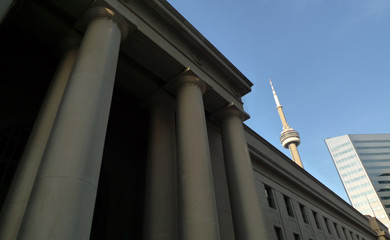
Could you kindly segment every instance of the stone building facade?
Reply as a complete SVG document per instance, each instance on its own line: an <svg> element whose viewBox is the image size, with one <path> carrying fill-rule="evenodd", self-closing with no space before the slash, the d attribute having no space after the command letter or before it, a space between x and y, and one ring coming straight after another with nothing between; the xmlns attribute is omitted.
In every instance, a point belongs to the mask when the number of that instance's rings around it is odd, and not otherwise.
<svg viewBox="0 0 390 240"><path fill-rule="evenodd" d="M252 83L241 73L177 12L164 0L126 1L111 0L99 1L32 0L28 1L6 0L1 3L1 53L0 104L1 108L0 129L1 156L0 161L1 190L0 240L147 239L211 239L345 239L349 240L388 239L389 234L381 223L363 216L249 128L242 123L250 116L244 111L241 97L250 92Z"/></svg>

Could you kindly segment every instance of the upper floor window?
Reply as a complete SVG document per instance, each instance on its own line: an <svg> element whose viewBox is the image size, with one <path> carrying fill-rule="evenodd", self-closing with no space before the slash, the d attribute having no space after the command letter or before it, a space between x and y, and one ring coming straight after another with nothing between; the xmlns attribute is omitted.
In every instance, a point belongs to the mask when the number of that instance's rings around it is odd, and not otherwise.
<svg viewBox="0 0 390 240"><path fill-rule="evenodd" d="M299 204L300 209L304 223L307 223L308 225L309 221L306 210L305 206L301 204Z"/></svg>
<svg viewBox="0 0 390 240"><path fill-rule="evenodd" d="M319 216L317 212L313 211L313 214L315 222L317 229L320 229L321 231L322 228L320 223Z"/></svg>
<svg viewBox="0 0 390 240"><path fill-rule="evenodd" d="M335 227L336 234L338 238L341 238L340 235L338 227L337 229L337 224L336 223L332 223L334 224L334 229Z"/></svg>
<svg viewBox="0 0 390 240"><path fill-rule="evenodd" d="M290 198L286 196L284 196L284 201L286 206L287 212L290 217L294 217L294 213L292 203L291 198Z"/></svg>
<svg viewBox="0 0 390 240"><path fill-rule="evenodd" d="M332 233L330 229L330 227L329 223L330 225L329 220L330 219L324 218L326 227L327 228L327 232L331 235L332 235Z"/></svg>
<svg viewBox="0 0 390 240"><path fill-rule="evenodd" d="M268 202L269 207L277 209L276 208L276 206L274 197L273 193L273 189L267 185L264 185L265 190L265 194Z"/></svg>
<svg viewBox="0 0 390 240"><path fill-rule="evenodd" d="M275 225L274 230L276 235L276 239L279 240L284 240L281 228L280 227L276 227Z"/></svg>
<svg viewBox="0 0 390 240"><path fill-rule="evenodd" d="M301 240L301 238L299 234L294 233L294 240Z"/></svg>

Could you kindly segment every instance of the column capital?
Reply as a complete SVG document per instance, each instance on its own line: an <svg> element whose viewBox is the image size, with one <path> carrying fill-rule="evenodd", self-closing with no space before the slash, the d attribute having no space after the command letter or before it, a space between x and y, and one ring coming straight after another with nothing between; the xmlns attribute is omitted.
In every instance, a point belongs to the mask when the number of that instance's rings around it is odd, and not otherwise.
<svg viewBox="0 0 390 240"><path fill-rule="evenodd" d="M194 85L199 87L203 95L205 93L208 87L207 87L206 83L202 80L192 71L190 67L188 67L181 73L174 78L167 84L167 88L172 89L176 92L184 85Z"/></svg>
<svg viewBox="0 0 390 240"><path fill-rule="evenodd" d="M215 112L211 115L211 119L212 119L217 122L221 122L226 118L234 116L238 117L243 121L244 121L250 118L250 115L240 108L235 104L232 101L225 106Z"/></svg>
<svg viewBox="0 0 390 240"><path fill-rule="evenodd" d="M105 18L110 19L116 23L119 28L121 32L121 37L122 41L127 37L129 30L129 26L127 20L119 13L114 9L104 3L97 3L97 4L86 11L85 17L84 17L87 24L92 20L98 18Z"/></svg>

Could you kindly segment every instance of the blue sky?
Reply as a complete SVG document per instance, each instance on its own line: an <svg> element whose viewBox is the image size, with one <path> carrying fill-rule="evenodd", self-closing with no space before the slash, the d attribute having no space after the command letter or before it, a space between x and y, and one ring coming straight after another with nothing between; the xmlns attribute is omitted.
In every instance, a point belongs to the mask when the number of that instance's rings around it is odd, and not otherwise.
<svg viewBox="0 0 390 240"><path fill-rule="evenodd" d="M276 91L283 106L289 124L300 133L302 142L299 149L305 169L315 177L347 201L348 199L323 139L347 134L382 133L390 133L390 0L384 0L198 0L167 0L253 83L252 92L244 97L245 108L252 118L245 123L288 156L289 152L281 147L279 137L282 127L277 113L268 78L272 79Z"/></svg>

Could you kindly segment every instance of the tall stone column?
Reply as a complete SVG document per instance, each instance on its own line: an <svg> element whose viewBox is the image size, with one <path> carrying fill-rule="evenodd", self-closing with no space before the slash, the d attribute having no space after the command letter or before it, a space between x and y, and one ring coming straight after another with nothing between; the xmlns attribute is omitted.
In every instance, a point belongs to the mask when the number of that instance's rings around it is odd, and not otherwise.
<svg viewBox="0 0 390 240"><path fill-rule="evenodd" d="M0 24L2 23L3 19L4 19L11 8L14 3L15 5L15 1L17 0L3 0L1 1L0 2Z"/></svg>
<svg viewBox="0 0 390 240"><path fill-rule="evenodd" d="M80 47L77 59L61 102L33 189L18 238L20 240L88 240L89 238L92 221L105 137L114 83L120 43L122 34L114 12L103 7L91 9L91 18Z"/></svg>
<svg viewBox="0 0 390 240"><path fill-rule="evenodd" d="M175 119L175 112L173 100L162 94L158 94L158 96L153 96L148 103L150 107L150 121L147 166L146 174L145 199L144 226L143 236L145 240L176 240L178 235L177 218L177 191L176 146Z"/></svg>
<svg viewBox="0 0 390 240"><path fill-rule="evenodd" d="M59 64L55 75L48 90L37 117L17 170L3 206L0 217L0 239L16 240L17 236L33 186L41 161L57 112L59 106L75 60L77 52L76 48L72 48L67 50Z"/></svg>
<svg viewBox="0 0 390 240"><path fill-rule="evenodd" d="M236 239L249 240L255 240L268 239L266 232L264 216L260 207L253 174L253 169L247 145L247 141L244 133L242 121L246 114L232 104L225 109L216 114L221 123L221 131L225 164L232 211L234 227Z"/></svg>
<svg viewBox="0 0 390 240"><path fill-rule="evenodd" d="M219 239L219 231L211 164L204 108L202 94L205 88L204 84L194 75L188 73L179 77L177 80L178 87L177 92L177 111L176 115L177 133L178 185L179 217L179 231L181 240L214 240Z"/></svg>

